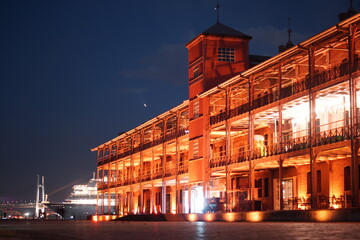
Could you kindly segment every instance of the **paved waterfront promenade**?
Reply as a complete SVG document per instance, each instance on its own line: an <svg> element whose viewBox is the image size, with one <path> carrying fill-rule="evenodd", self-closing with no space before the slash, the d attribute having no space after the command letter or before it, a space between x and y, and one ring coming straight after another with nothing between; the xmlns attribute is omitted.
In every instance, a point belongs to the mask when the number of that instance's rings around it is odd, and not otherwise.
<svg viewBox="0 0 360 240"><path fill-rule="evenodd" d="M344 223L334 222L323 223L317 222L259 222L255 223L243 222L124 222L120 221L104 222L78 221L33 221L20 220L16 221L0 221L0 240L32 240L81 240L85 239L94 240L108 240L119 239L123 240L156 239L162 240L203 239L217 240L234 239L275 239L279 240L288 239L360 239L360 223L356 222L348 222Z"/></svg>

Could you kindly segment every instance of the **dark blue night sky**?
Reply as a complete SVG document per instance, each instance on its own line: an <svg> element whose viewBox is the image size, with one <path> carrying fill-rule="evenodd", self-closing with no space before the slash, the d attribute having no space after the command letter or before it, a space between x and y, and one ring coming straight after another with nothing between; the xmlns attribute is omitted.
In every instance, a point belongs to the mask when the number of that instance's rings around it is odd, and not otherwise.
<svg viewBox="0 0 360 240"><path fill-rule="evenodd" d="M179 104L187 98L187 52L185 44L216 22L215 0L112 0L100 1L84 0L38 1L2 0L0 4L0 112L0 158L0 200L35 200L36 174L45 175L45 189L51 201L61 201L71 192L71 185L75 183L85 183L96 169L96 155L90 149L134 127ZM336 24L340 13L348 10L350 1L338 0L304 0L300 1L284 0L257 0L251 1L221 0L220 22L254 37L250 42L251 54L276 55L278 46L287 42L288 16L292 18L292 41L296 44ZM358 10L360 1L354 0L353 7ZM55 192L69 183L70 188Z"/></svg>

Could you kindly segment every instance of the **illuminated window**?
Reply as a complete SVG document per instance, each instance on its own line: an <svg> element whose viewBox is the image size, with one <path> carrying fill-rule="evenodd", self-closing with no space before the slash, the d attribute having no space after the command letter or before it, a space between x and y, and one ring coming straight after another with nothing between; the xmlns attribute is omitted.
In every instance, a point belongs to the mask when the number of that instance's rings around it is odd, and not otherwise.
<svg viewBox="0 0 360 240"><path fill-rule="evenodd" d="M198 140L194 140L193 143L193 158L195 159L199 157L199 144Z"/></svg>
<svg viewBox="0 0 360 240"><path fill-rule="evenodd" d="M218 48L218 61L233 62L234 62L235 58L234 49L232 48Z"/></svg>
<svg viewBox="0 0 360 240"><path fill-rule="evenodd" d="M199 101L195 101L194 103L193 110L193 117L194 119L199 117L200 116L199 105Z"/></svg>
<svg viewBox="0 0 360 240"><path fill-rule="evenodd" d="M199 67L196 67L193 72L193 78L195 78L199 76L200 74L200 72Z"/></svg>

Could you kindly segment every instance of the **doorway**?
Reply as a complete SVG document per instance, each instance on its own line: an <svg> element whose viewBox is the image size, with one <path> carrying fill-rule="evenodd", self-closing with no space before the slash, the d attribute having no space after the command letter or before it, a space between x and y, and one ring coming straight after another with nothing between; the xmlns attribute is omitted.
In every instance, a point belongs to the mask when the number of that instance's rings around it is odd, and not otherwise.
<svg viewBox="0 0 360 240"><path fill-rule="evenodd" d="M283 190L282 188L283 196L283 200L284 210L289 210L294 209L294 200L293 183L293 179L291 178L289 179L284 179L282 180L282 184Z"/></svg>

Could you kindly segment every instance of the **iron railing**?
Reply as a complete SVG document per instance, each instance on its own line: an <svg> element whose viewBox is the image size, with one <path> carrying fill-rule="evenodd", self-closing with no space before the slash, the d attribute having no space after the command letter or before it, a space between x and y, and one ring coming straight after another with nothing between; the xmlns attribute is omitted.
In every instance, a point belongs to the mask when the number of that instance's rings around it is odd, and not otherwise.
<svg viewBox="0 0 360 240"><path fill-rule="evenodd" d="M134 148L131 150L126 151L122 153L114 154L112 154L111 158L110 156L106 156L99 158L98 159L98 165L100 165L120 159L131 155L138 152L148 149L152 147L174 139L185 135L189 133L187 128L182 128L177 131L174 131L169 133L163 137L160 137L154 140L138 146Z"/></svg>
<svg viewBox="0 0 360 240"><path fill-rule="evenodd" d="M215 152L209 161L210 168L215 168L224 166L227 164L231 164L238 163L260 158L266 157L307 149L311 146L316 147L343 141L351 139L351 130L350 126L346 125L347 126L338 127L313 134L313 139L308 134L309 130L304 130L300 132L295 132L292 136L300 135L300 134L305 136L294 137L290 139L276 142L267 145L263 145L260 147L255 147L252 152L248 151L249 147L248 145L242 146L242 150L233 153L227 157L225 151L221 152ZM329 124L320 126L321 127L330 126L330 124L335 124L334 122ZM344 122L344 120L340 120L342 121L337 122ZM232 152L235 149L231 149ZM303 135L306 133L308 135ZM358 130L357 133L360 133Z"/></svg>
<svg viewBox="0 0 360 240"><path fill-rule="evenodd" d="M349 73L349 62L344 62L333 67L329 69L320 72L316 72L311 79L307 76L303 79L295 82L287 86L281 87L280 94L276 91L268 93L258 98L252 100L250 108L250 103L245 103L237 107L231 109L227 112L221 112L215 115L210 117L210 125L216 124L225 120L242 114L247 112L272 103L277 101L305 91L309 89L339 78L345 76ZM360 65L359 63L360 59L356 59L354 63L352 68L352 72L360 70Z"/></svg>

